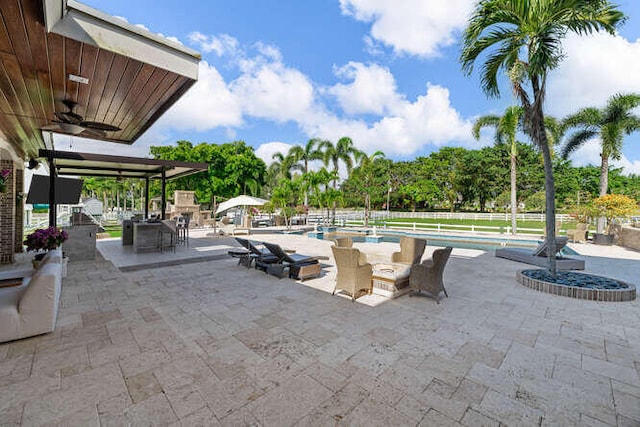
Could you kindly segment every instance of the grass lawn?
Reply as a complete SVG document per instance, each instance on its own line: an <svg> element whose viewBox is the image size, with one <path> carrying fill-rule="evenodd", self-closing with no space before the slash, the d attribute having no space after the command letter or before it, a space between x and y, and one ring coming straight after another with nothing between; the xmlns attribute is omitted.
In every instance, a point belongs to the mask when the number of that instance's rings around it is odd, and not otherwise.
<svg viewBox="0 0 640 427"><path fill-rule="evenodd" d="M110 237L122 237L122 226L120 225L115 225L111 226L105 226L105 232L109 234Z"/></svg>

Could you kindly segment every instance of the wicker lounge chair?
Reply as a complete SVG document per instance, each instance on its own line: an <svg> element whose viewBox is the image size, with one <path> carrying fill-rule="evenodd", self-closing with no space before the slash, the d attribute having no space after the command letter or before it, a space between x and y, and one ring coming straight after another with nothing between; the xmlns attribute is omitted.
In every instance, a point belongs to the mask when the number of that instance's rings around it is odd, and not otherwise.
<svg viewBox="0 0 640 427"><path fill-rule="evenodd" d="M521 248L504 248L496 249L495 256L515 261L542 267L547 267L547 246L545 240L536 248L532 251ZM557 269L562 270L584 270L585 266L584 260L570 258L559 255L556 257ZM555 241L555 248L556 254L560 252L568 242L567 236L558 236Z"/></svg>
<svg viewBox="0 0 640 427"><path fill-rule="evenodd" d="M310 267L305 270L310 270L314 273L311 275L320 275L320 269L319 262L316 257L292 253L288 253L282 249L279 245L266 242L264 242L265 247L269 250L271 254L277 258L276 263L267 271L271 273L282 277L285 268L289 268L289 278L307 278L310 276L300 277L300 271L302 267Z"/></svg>
<svg viewBox="0 0 640 427"><path fill-rule="evenodd" d="M566 232L568 238L573 242L584 242L587 240L588 224L584 223L578 223L575 229L568 229Z"/></svg>
<svg viewBox="0 0 640 427"><path fill-rule="evenodd" d="M338 291L343 291L351 296L353 302L363 293L368 294L372 292L372 284L371 280L372 272L372 265L366 261L366 257L356 248L352 248L332 246L332 249L337 268L336 281L332 295Z"/></svg>
<svg viewBox="0 0 640 427"><path fill-rule="evenodd" d="M351 237L339 237L341 238L337 238L333 239L334 245L338 247L346 247L351 248L353 245L353 241Z"/></svg>
<svg viewBox="0 0 640 427"><path fill-rule="evenodd" d="M391 263L398 263L410 265L414 265L419 263L423 255L426 245L426 240L404 236L400 237L400 245L401 251L392 253Z"/></svg>
<svg viewBox="0 0 640 427"><path fill-rule="evenodd" d="M425 291L439 303L439 295L442 291L448 298L448 294L443 282L443 275L444 269L452 251L452 246L440 249L436 249L432 254L432 258L426 260L421 263L412 266L409 281L409 285L411 289L411 295L422 294L421 291Z"/></svg>

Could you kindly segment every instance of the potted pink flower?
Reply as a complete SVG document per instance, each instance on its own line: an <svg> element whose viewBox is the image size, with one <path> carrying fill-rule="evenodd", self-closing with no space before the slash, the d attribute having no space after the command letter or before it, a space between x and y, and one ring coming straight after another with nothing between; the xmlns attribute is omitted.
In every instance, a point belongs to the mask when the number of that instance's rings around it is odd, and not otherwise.
<svg viewBox="0 0 640 427"><path fill-rule="evenodd" d="M46 251L52 250L58 248L62 243L68 239L68 233L65 231L53 226L45 229L38 229L26 236L26 238L23 242L26 246L27 251L39 252L34 257L34 267L38 268L37 265L42 259L46 255Z"/></svg>

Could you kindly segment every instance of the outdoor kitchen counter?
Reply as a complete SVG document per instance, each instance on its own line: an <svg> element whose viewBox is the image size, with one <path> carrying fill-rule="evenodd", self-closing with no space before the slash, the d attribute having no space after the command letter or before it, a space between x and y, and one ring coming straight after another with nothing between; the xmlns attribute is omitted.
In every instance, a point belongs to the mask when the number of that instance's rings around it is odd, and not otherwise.
<svg viewBox="0 0 640 427"><path fill-rule="evenodd" d="M136 253L153 252L159 250L158 239L159 233L165 226L161 223L156 223L134 222L133 225L133 252Z"/></svg>

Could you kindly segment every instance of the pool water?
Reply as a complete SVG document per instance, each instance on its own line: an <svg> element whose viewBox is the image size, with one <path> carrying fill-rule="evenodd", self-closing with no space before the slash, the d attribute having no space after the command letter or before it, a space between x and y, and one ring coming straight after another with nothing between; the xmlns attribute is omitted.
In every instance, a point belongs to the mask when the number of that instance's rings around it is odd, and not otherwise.
<svg viewBox="0 0 640 427"><path fill-rule="evenodd" d="M389 231L383 233L378 233L378 236L382 237L382 242L399 243L400 237L407 236L425 239L428 245L442 247L451 246L455 248L483 250L490 251L500 248L506 247L535 249L542 240L507 239L484 237L419 234L415 234ZM340 237L351 237L354 242L365 242L365 232L347 232L338 230L336 233L324 233L324 239L329 240ZM578 255L571 249L565 246L560 253L562 255Z"/></svg>

